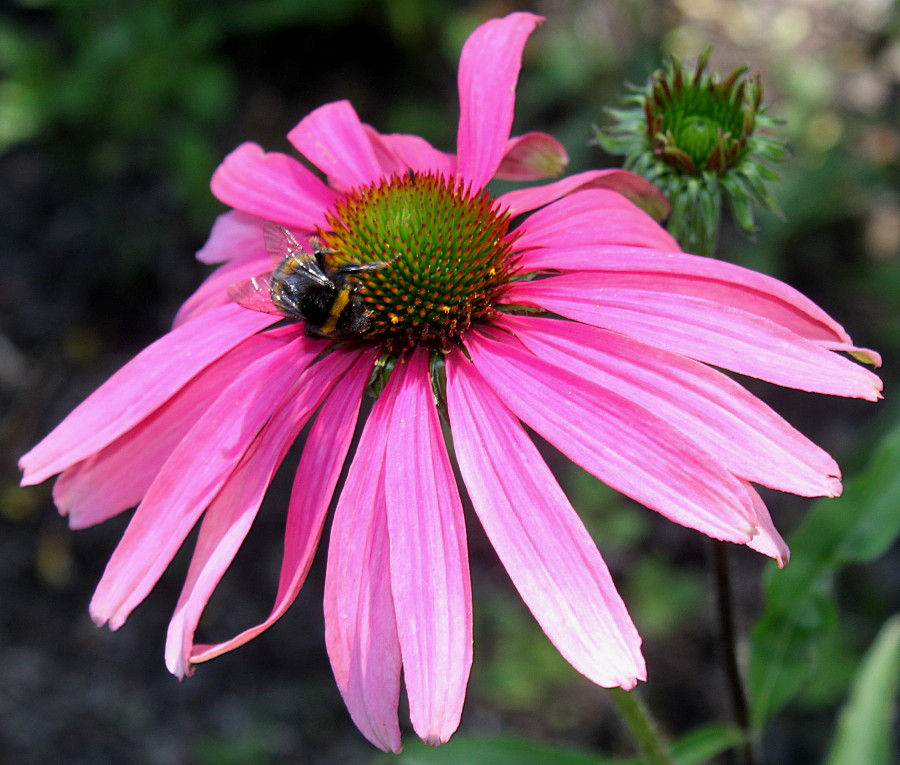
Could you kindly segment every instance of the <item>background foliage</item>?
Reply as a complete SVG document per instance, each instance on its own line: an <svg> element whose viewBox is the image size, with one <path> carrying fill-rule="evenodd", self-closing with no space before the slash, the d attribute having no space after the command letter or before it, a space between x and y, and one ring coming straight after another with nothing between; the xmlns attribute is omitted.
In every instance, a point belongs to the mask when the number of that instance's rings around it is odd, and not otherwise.
<svg viewBox="0 0 900 765"><path fill-rule="evenodd" d="M574 171L613 163L587 141L628 81L640 82L672 51L690 61L710 41L719 72L745 62L762 73L773 113L785 119L793 156L773 190L786 216L765 215L752 242L725 228L719 256L780 276L812 297L849 328L855 340L884 353L885 403L829 400L751 383L750 387L840 460L848 480L842 499L818 502L768 493L774 518L793 544L793 561L780 573L747 549L734 553L754 715L767 763L889 763L899 644L896 618L900 580L895 541L900 512L900 416L892 392L900 343L900 122L900 11L890 0L548 0L544 2L372 0L14 0L0 11L0 636L0 751L17 763L381 763L352 726L330 676L322 636L320 559L292 612L262 637L178 684L161 662L165 627L187 563L182 555L151 597L117 635L91 626L86 604L127 519L72 534L52 508L49 485L19 490L14 461L125 360L161 334L206 270L191 259L221 207L207 191L215 163L243 139L287 152L285 134L306 112L327 101L350 98L364 119L384 131L413 132L451 150L456 130L455 67L461 43L478 22L519 8L549 17L529 43L519 91L516 131L547 130L568 145ZM735 736L728 728L703 538L633 506L573 467L556 459L568 494L587 520L645 639L650 678L642 693L678 744L679 762L727 762ZM476 661L460 734L446 747L431 751L409 739L404 763L634 762L634 752L602 692L575 673L554 651L522 605L474 520L470 527L476 618ZM204 628L214 641L265 616L277 581L286 486L282 480L211 607Z"/></svg>

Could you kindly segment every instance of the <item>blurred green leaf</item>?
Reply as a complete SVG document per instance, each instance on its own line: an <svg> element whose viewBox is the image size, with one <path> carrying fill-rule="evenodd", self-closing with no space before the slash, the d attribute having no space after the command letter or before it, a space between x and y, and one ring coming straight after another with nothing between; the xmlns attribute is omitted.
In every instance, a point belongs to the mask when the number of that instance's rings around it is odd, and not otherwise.
<svg viewBox="0 0 900 765"><path fill-rule="evenodd" d="M742 736L739 730L718 724L712 724L698 729L684 736L672 745L672 753L677 765L702 765L714 757L737 746L742 740Z"/></svg>
<svg viewBox="0 0 900 765"><path fill-rule="evenodd" d="M200 765L241 765L251 762L257 765L266 765L273 761L272 752L272 737L263 730L254 730L245 735L232 738L205 736L201 738L194 744L193 761Z"/></svg>
<svg viewBox="0 0 900 765"><path fill-rule="evenodd" d="M330 21L335 22L349 17L362 5L362 0L305 0L301 2L294 0L257 0L253 2L237 2L224 5L218 12L222 17L229 29L243 34L264 32L273 29L280 29L303 22L320 21Z"/></svg>
<svg viewBox="0 0 900 765"><path fill-rule="evenodd" d="M848 482L841 500L825 500L818 503L790 540L793 556L790 564L782 572L770 567L765 578L765 612L752 630L748 676L754 726L758 729L799 691L814 671L817 647L836 621L836 611L831 592L835 575L847 564L874 560L889 548L900 530L900 470L900 427L896 427L880 444L866 473Z"/></svg>
<svg viewBox="0 0 900 765"><path fill-rule="evenodd" d="M430 747L418 740L409 741L400 755L379 755L373 761L373 765L457 765L462 762L468 765L570 765L642 765L643 759L612 758L588 752L536 743L525 739L507 736L489 737L456 735L450 742L440 747ZM693 731L673 744L672 753L677 765L700 765L737 745L741 740L741 733L735 729L713 724Z"/></svg>
<svg viewBox="0 0 900 765"><path fill-rule="evenodd" d="M641 626L642 634L658 636L670 635L678 630L684 623L695 620L705 594L704 584L699 574L693 571L677 567L660 558L648 557L636 562L624 584L633 616ZM660 593L665 593L665 597L660 597Z"/></svg>
<svg viewBox="0 0 900 765"><path fill-rule="evenodd" d="M888 765L895 760L892 753L891 730L900 678L900 616L896 616L885 624L863 662L853 683L849 700L840 715L836 737L826 765Z"/></svg>
<svg viewBox="0 0 900 765"><path fill-rule="evenodd" d="M404 751L399 755L382 755L373 760L374 765L458 765L462 763L469 765L546 765L550 763L557 765L639 765L638 761L609 758L586 752L534 743L525 739L507 736L487 737L469 737L458 735L441 747L430 747L417 740L404 744Z"/></svg>
<svg viewBox="0 0 900 765"><path fill-rule="evenodd" d="M818 666L827 670L813 673L804 684L802 691L794 701L798 709L818 710L830 709L834 712L844 700L861 661L862 643L868 635L860 639L858 630L869 628L874 631L881 619L874 619L870 624L865 617L866 603L857 600L853 612L847 614L848 624L839 628L828 630L816 644L816 659Z"/></svg>
<svg viewBox="0 0 900 765"><path fill-rule="evenodd" d="M551 694L559 695L567 682L571 683L577 676L535 622L523 604L510 600L505 592L486 592L476 604L476 630L480 635L478 651L488 651L482 662L482 671L473 679L481 692L494 703L508 709L521 709L546 708L546 701Z"/></svg>
<svg viewBox="0 0 900 765"><path fill-rule="evenodd" d="M569 462L562 470L562 483L572 504L578 511L592 537L599 542L602 550L607 552L614 547L628 547L636 544L647 535L650 524L645 509L626 499L582 468Z"/></svg>

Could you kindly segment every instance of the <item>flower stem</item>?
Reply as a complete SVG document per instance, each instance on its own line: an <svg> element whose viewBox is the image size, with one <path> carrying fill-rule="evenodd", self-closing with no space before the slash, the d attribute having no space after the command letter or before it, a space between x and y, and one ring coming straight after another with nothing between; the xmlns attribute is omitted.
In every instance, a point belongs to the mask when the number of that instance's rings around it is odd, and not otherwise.
<svg viewBox="0 0 900 765"><path fill-rule="evenodd" d="M644 701L636 691L626 691L620 688L610 688L609 696L615 705L620 715L639 747L648 765L675 765L670 748Z"/></svg>
<svg viewBox="0 0 900 765"><path fill-rule="evenodd" d="M748 702L737 654L737 632L735 620L735 610L728 543L712 540L712 553L718 621L724 657L726 677L731 700L732 717L735 724L742 733L742 743L738 750L738 759L741 765L756 765Z"/></svg>
<svg viewBox="0 0 900 765"><path fill-rule="evenodd" d="M702 183L696 179L687 179L685 183L685 193L677 198L672 199L672 211L667 228L685 252L714 258L718 242L722 207L722 195L715 178L708 178Z"/></svg>

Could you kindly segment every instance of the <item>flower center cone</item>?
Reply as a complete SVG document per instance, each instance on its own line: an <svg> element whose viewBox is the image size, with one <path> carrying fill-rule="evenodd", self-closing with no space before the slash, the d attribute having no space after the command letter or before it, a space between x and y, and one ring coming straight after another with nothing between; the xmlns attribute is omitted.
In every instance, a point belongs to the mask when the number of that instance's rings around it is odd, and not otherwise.
<svg viewBox="0 0 900 765"><path fill-rule="evenodd" d="M319 232L321 240L330 251L335 265L383 263L383 267L354 276L362 306L369 316L370 327L364 338L381 342L386 352L397 356L417 346L448 351L472 325L489 319L495 312L494 306L505 291L516 261L511 248L516 236L509 233L509 213L498 211L496 203L486 191L474 193L458 181L431 174L405 174L357 190L345 197L328 217L328 230Z"/></svg>

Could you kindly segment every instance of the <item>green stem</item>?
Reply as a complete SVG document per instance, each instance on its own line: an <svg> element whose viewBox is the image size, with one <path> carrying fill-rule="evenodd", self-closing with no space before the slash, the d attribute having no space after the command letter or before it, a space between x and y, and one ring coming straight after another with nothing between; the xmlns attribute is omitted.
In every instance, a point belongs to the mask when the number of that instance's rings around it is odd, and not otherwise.
<svg viewBox="0 0 900 765"><path fill-rule="evenodd" d="M745 686L738 658L738 636L728 543L712 540L712 556L717 612L728 689L731 700L732 719L743 735L743 742L737 749L737 757L741 765L757 765L750 722L750 714ZM717 194L713 206L705 215L692 204L682 220L682 231L671 232L686 251L709 257L715 257L721 214L721 194ZM689 247L685 246L687 240Z"/></svg>
<svg viewBox="0 0 900 765"><path fill-rule="evenodd" d="M608 695L615 705L620 715L639 747L648 765L674 765L674 761L669 744L664 737L645 703L636 691L626 691L620 688L611 688Z"/></svg>
<svg viewBox="0 0 900 765"><path fill-rule="evenodd" d="M708 180L701 184L699 179L691 178L684 185L681 196L672 200L673 206L672 214L667 226L669 233L674 237L685 252L714 258L717 246L722 212L722 193L717 188L714 192L710 189L714 182Z"/></svg>
<svg viewBox="0 0 900 765"><path fill-rule="evenodd" d="M717 612L728 690L731 700L732 719L743 735L743 743L737 748L737 757L741 765L757 765L755 755L746 690L738 658L738 636L728 543L712 540L712 557L715 587ZM721 217L721 193L717 193L711 205L704 213L693 200L682 220L682 231L671 232L686 251L709 257L715 257Z"/></svg>
<svg viewBox="0 0 900 765"><path fill-rule="evenodd" d="M728 543L712 539L712 554L718 619L728 687L731 698L732 719L743 735L743 742L738 748L738 757L741 765L756 765L756 757L753 744L753 733L751 729L749 707L737 653L738 644L729 550Z"/></svg>

